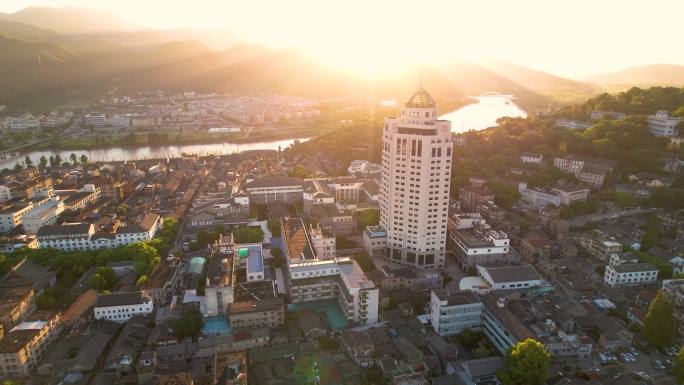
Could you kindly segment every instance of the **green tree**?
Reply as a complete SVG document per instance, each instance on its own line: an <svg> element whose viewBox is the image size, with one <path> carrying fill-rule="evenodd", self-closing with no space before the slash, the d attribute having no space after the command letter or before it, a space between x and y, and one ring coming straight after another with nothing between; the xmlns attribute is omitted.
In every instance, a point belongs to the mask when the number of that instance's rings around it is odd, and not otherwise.
<svg viewBox="0 0 684 385"><path fill-rule="evenodd" d="M60 165L62 163L62 159L60 155L58 154L56 154L54 158L55 160L56 165Z"/></svg>
<svg viewBox="0 0 684 385"><path fill-rule="evenodd" d="M48 160L44 155L40 157L39 162L39 168L44 169L47 167L48 163Z"/></svg>
<svg viewBox="0 0 684 385"><path fill-rule="evenodd" d="M671 344L676 332L676 321L673 314L673 305L665 296L662 290L660 290L649 306L649 308L644 326L644 334L651 345L657 348L661 348Z"/></svg>
<svg viewBox="0 0 684 385"><path fill-rule="evenodd" d="M78 163L78 158L76 154L75 153L71 153L70 156L70 158L72 162L74 165Z"/></svg>
<svg viewBox="0 0 684 385"><path fill-rule="evenodd" d="M357 226L358 230L364 230L368 226L378 225L380 216L379 210L364 210L359 212L357 222Z"/></svg>
<svg viewBox="0 0 684 385"><path fill-rule="evenodd" d="M678 383L684 383L684 346L680 348L680 349L674 361L672 370L672 374L675 378Z"/></svg>
<svg viewBox="0 0 684 385"><path fill-rule="evenodd" d="M24 161L27 166L29 166L33 165L33 162L31 158L28 155L26 156Z"/></svg>
<svg viewBox="0 0 684 385"><path fill-rule="evenodd" d="M542 343L533 339L529 338L519 342L509 349L506 358L506 368L497 374L505 385L538 385L545 384L549 376L550 362L550 355Z"/></svg>
<svg viewBox="0 0 684 385"><path fill-rule="evenodd" d="M657 229L653 228L648 228L644 234L641 239L641 243L640 250L642 251L646 251L658 245L660 241L660 237Z"/></svg>
<svg viewBox="0 0 684 385"><path fill-rule="evenodd" d="M354 255L354 259L359 265L363 271L367 273L372 271L375 270L375 266L367 252L359 252Z"/></svg>
<svg viewBox="0 0 684 385"><path fill-rule="evenodd" d="M272 219L268 219L267 224L268 228L271 233L273 237L280 237L281 235L281 224L280 219L274 218L270 218Z"/></svg>
<svg viewBox="0 0 684 385"><path fill-rule="evenodd" d="M290 176L297 178L301 178L302 179L310 177L309 173L308 172L305 167L301 164L296 164L290 174Z"/></svg>
<svg viewBox="0 0 684 385"><path fill-rule="evenodd" d="M172 322L172 330L179 341L186 339L184 338L194 337L200 334L203 323L203 316L197 307L190 307L183 311L180 318Z"/></svg>
<svg viewBox="0 0 684 385"><path fill-rule="evenodd" d="M255 243L263 241L264 234L263 230L259 227L242 227L234 232L235 240L238 243Z"/></svg>
<svg viewBox="0 0 684 385"><path fill-rule="evenodd" d="M80 157L80 162L86 164L84 163L88 163L89 159L88 158L85 154L82 154Z"/></svg>

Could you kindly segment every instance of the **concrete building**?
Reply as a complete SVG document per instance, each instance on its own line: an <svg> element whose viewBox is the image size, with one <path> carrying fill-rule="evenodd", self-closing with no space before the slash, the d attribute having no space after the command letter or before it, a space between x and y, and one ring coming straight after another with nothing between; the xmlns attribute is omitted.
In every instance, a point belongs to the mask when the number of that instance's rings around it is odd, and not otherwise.
<svg viewBox="0 0 684 385"><path fill-rule="evenodd" d="M14 228L20 225L24 216L33 209L33 202L22 202L20 203L14 204L1 210L0 213L0 232L6 233L10 231Z"/></svg>
<svg viewBox="0 0 684 385"><path fill-rule="evenodd" d="M245 188L250 198L250 202L256 204L267 204L274 201L281 201L287 203L293 203L302 201L303 197L303 182L299 179L287 177L275 177L271 178L266 178L252 181L246 184Z"/></svg>
<svg viewBox="0 0 684 385"><path fill-rule="evenodd" d="M388 257L394 261L421 269L439 268L444 267L445 261L452 151L451 132L451 125L449 121L438 120L435 102L424 89L420 88L405 105L399 118L386 118L383 133L382 163L383 168L380 197L380 224L387 232Z"/></svg>
<svg viewBox="0 0 684 385"><path fill-rule="evenodd" d="M369 256L373 257L376 256L385 256L387 245L387 233L382 227L378 226L368 226L363 232L363 246Z"/></svg>
<svg viewBox="0 0 684 385"><path fill-rule="evenodd" d="M9 330L22 321L26 315L33 311L36 307L35 300L35 292L31 285L27 282L23 286L8 285L4 281L0 293L0 320L3 330Z"/></svg>
<svg viewBox="0 0 684 385"><path fill-rule="evenodd" d="M431 291L430 314L431 324L435 332L441 336L446 336L460 333L466 329L480 329L482 325L482 314L484 309L484 305L477 294L473 292L467 291L458 292L449 296L444 289Z"/></svg>
<svg viewBox="0 0 684 385"><path fill-rule="evenodd" d="M614 166L618 163L615 161L595 158L579 155L569 154L554 159L554 166L561 170L562 172L575 175L578 180L589 185L594 188L600 188L605 180L606 175L612 171Z"/></svg>
<svg viewBox="0 0 684 385"><path fill-rule="evenodd" d="M477 184L479 185L472 185L461 187L459 190L460 209L466 211L471 211L475 212L479 211L481 206L494 200L494 194L488 187Z"/></svg>
<svg viewBox="0 0 684 385"><path fill-rule="evenodd" d="M239 331L247 329L264 328L275 328L284 324L286 311L284 302L282 298L274 298L270 299L263 299L256 301L242 301L229 304L228 311L230 326L232 331Z"/></svg>
<svg viewBox="0 0 684 385"><path fill-rule="evenodd" d="M541 286L545 283L542 278L536 270L531 265L509 266L482 266L478 265L477 268L478 275L484 279L489 285L492 290L516 290L527 289Z"/></svg>
<svg viewBox="0 0 684 385"><path fill-rule="evenodd" d="M161 228L162 222L160 216L155 213L148 213L139 224L125 226L117 229L116 233L95 233L95 229L93 225L88 223L74 223L58 225L57 224L45 225L39 228L37 232L38 248L50 248L68 251L83 250L92 250L104 248L111 248L122 246L141 241L148 241L153 239L157 231Z"/></svg>
<svg viewBox="0 0 684 385"><path fill-rule="evenodd" d="M88 126L97 127L101 127L105 125L106 121L105 114L89 113L90 114L86 114L83 118L83 121L84 125Z"/></svg>
<svg viewBox="0 0 684 385"><path fill-rule="evenodd" d="M520 200L525 203L537 209L543 209L550 205L558 208L561 204L561 199L559 194L549 188L537 187L528 187L526 182L520 182L518 185L518 191L520 195Z"/></svg>
<svg viewBox="0 0 684 385"><path fill-rule="evenodd" d="M612 288L630 286L637 286L654 284L657 282L658 268L648 263L624 263L617 265L607 265L604 274L604 283Z"/></svg>
<svg viewBox="0 0 684 385"><path fill-rule="evenodd" d="M623 250L623 246L621 243L611 240L606 240L599 237L591 238L589 245L589 253L593 256L601 260L601 261L608 262L612 254L619 253Z"/></svg>
<svg viewBox="0 0 684 385"><path fill-rule="evenodd" d="M315 227L311 226L309 230L309 234L314 252L319 259L330 259L336 257L336 240L335 235L330 232L324 231L319 226Z"/></svg>
<svg viewBox="0 0 684 385"><path fill-rule="evenodd" d="M520 158L521 163L529 163L539 165L543 165L543 154L537 153L528 152L525 152L521 153Z"/></svg>
<svg viewBox="0 0 684 385"><path fill-rule="evenodd" d="M506 233L494 229L486 223L479 213L452 214L449 219L448 232L449 249L453 252L457 260L462 267L467 268L473 267L476 265L488 265L507 262L510 245L510 241Z"/></svg>
<svg viewBox="0 0 684 385"><path fill-rule="evenodd" d="M57 312L47 312L41 311L33 314L23 322L12 328L0 342L0 377L5 379L12 378L21 378L30 376L36 369L40 361L57 339L62 329L61 322L61 314Z"/></svg>
<svg viewBox="0 0 684 385"><path fill-rule="evenodd" d="M138 315L147 316L153 312L154 307L152 298L141 292L133 292L129 293L119 292L121 293L103 294L99 295L93 309L95 319L104 319L120 323L128 321L132 317Z"/></svg>
<svg viewBox="0 0 684 385"><path fill-rule="evenodd" d="M39 206L36 206L23 217L22 222L23 227L26 234L35 235L42 226L47 225L55 224L59 216L65 209L64 202L58 199L51 199Z"/></svg>
<svg viewBox="0 0 684 385"><path fill-rule="evenodd" d="M321 259L316 255L306 226L301 218L283 218L281 224L281 231L283 242L283 253L287 262L290 298L293 303L308 302L326 299L336 299L347 319L352 322L363 324L375 323L378 319L379 291L371 280L369 280L356 262L349 258Z"/></svg>
<svg viewBox="0 0 684 385"><path fill-rule="evenodd" d="M657 111L656 114L647 116L647 123L649 131L655 136L664 137L675 137L679 136L678 125L682 122L681 118L669 116L668 111Z"/></svg>
<svg viewBox="0 0 684 385"><path fill-rule="evenodd" d="M536 337L524 323L517 317L513 313L507 306L507 301L505 297L497 297L492 294L488 294L481 296L485 309L483 315L483 324L482 328L485 334L493 345L500 353L505 355L508 349L520 341L530 338L536 339Z"/></svg>

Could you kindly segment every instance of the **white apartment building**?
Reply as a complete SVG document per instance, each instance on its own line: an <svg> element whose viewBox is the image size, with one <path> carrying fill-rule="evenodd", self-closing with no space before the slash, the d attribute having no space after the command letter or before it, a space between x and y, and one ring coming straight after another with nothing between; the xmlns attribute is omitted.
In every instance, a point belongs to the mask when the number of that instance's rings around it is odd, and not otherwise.
<svg viewBox="0 0 684 385"><path fill-rule="evenodd" d="M154 213L150 213L138 224L122 227L117 229L116 233L95 233L94 225L86 223L57 224L45 225L39 228L37 232L38 248L50 248L68 251L83 250L92 250L104 248L112 248L126 245L141 241L148 241L153 239L157 231L161 228L162 222L158 214Z"/></svg>
<svg viewBox="0 0 684 385"><path fill-rule="evenodd" d="M323 259L317 256L306 226L301 218L283 218L281 222L284 255L287 262L290 296L292 303L308 302L329 299L336 299L347 319L351 322L362 324L371 324L378 321L379 291L372 281L366 277L357 262L347 257L335 257L331 259Z"/></svg>
<svg viewBox="0 0 684 385"><path fill-rule="evenodd" d="M677 127L683 120L680 118L669 116L668 111L657 111L655 115L649 115L647 118L647 123L649 132L656 136L663 137L674 137L679 136L679 131Z"/></svg>
<svg viewBox="0 0 684 385"><path fill-rule="evenodd" d="M543 154L538 153L525 152L521 153L520 158L521 163L530 163L539 165L543 165Z"/></svg>
<svg viewBox="0 0 684 385"><path fill-rule="evenodd" d="M245 189L249 196L251 203L260 204L267 204L274 201L282 201L286 203L292 203L303 200L303 184L301 180L295 178L285 177L274 177L256 180L249 182L245 185Z"/></svg>
<svg viewBox="0 0 684 385"><path fill-rule="evenodd" d="M477 265L486 265L497 264L508 261L508 255L510 248L510 240L507 234L504 232L496 230L489 226L479 213L464 213L462 214L454 214L449 218L448 227L448 233L449 249L453 251L456 258L460 265L465 268L473 267Z"/></svg>
<svg viewBox="0 0 684 385"><path fill-rule="evenodd" d="M435 103L431 96L421 87L403 107L400 118L387 118L383 130L382 165L382 175L380 187L380 226L387 231L387 257L396 262L421 269L442 268L445 262L452 151L451 122L437 119L437 111Z"/></svg>
<svg viewBox="0 0 684 385"><path fill-rule="evenodd" d="M436 333L441 336L446 336L460 333L466 329L480 329L482 325L482 314L484 309L484 305L478 296L474 292L466 291L458 292L452 295L448 295L445 290L433 290L431 293L430 314L431 325Z"/></svg>
<svg viewBox="0 0 684 385"><path fill-rule="evenodd" d="M99 295L93 309L95 319L99 320L104 319L117 322L126 322L132 317L138 315L148 315L152 313L154 308L152 299L141 292L132 292L130 293L116 293L103 295Z"/></svg>
<svg viewBox="0 0 684 385"><path fill-rule="evenodd" d="M83 117L83 122L86 126L101 127L105 125L106 123L106 119L104 114L100 114L90 113Z"/></svg>
<svg viewBox="0 0 684 385"><path fill-rule="evenodd" d="M604 274L604 283L612 288L630 286L647 285L657 283L658 268L648 263L624 263L619 265L607 265Z"/></svg>
<svg viewBox="0 0 684 385"><path fill-rule="evenodd" d="M333 233L324 232L319 226L315 227L311 226L309 230L310 237L312 246L316 255L320 259L330 259L336 257L336 239Z"/></svg>
<svg viewBox="0 0 684 385"><path fill-rule="evenodd" d="M336 298L344 314L349 321L364 324L371 324L378 321L379 291L363 272L358 264L349 257L337 257L330 260L323 260L317 259L298 262L289 264L290 294L292 303L308 302L326 299Z"/></svg>
<svg viewBox="0 0 684 385"><path fill-rule="evenodd" d="M23 217L22 222L23 227L26 234L35 235L42 226L47 225L55 224L60 214L65 210L64 206L64 202L58 199L51 199L39 206L36 206Z"/></svg>
<svg viewBox="0 0 684 385"><path fill-rule="evenodd" d="M605 180L606 175L612 171L617 162L610 160L600 159L579 155L569 154L564 156L554 158L554 166L561 170L562 172L575 175L578 180L595 188L600 188Z"/></svg>
<svg viewBox="0 0 684 385"><path fill-rule="evenodd" d="M558 193L548 188L534 187L528 187L526 182L520 182L518 185L518 191L520 195L520 200L525 203L537 209L543 209L550 205L557 207L561 206L561 198Z"/></svg>
<svg viewBox="0 0 684 385"><path fill-rule="evenodd" d="M478 265L477 268L478 275L484 279L489 285L492 290L514 290L527 289L541 286L545 283L542 278L536 270L530 265L508 266L482 266Z"/></svg>
<svg viewBox="0 0 684 385"><path fill-rule="evenodd" d="M8 207L1 211L0 212L0 232L6 233L10 231L14 228L21 224L24 216L33 209L33 202L22 203L18 203Z"/></svg>
<svg viewBox="0 0 684 385"><path fill-rule="evenodd" d="M9 119L9 129L15 131L21 131L31 129L38 129L41 127L40 118L29 113L27 113L18 117L14 117Z"/></svg>

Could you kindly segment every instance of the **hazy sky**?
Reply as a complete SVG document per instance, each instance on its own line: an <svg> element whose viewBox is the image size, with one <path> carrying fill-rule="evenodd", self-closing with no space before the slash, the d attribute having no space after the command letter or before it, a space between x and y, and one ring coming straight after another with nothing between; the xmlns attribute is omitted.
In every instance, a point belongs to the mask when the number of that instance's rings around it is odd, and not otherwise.
<svg viewBox="0 0 684 385"><path fill-rule="evenodd" d="M567 76L578 77L594 73L618 70L629 66L659 63L684 64L684 52L682 48L684 4L683 0L563 0L503 0L499 1L477 0L460 1L456 0L270 0L199 0L185 1L163 0L0 0L0 11L11 12L29 6L83 6L108 10L144 27L167 28L185 27L226 29L249 41L280 47L299 46L310 50L331 61L362 68L381 70L397 63L424 62L456 58L467 59L498 58Z"/></svg>

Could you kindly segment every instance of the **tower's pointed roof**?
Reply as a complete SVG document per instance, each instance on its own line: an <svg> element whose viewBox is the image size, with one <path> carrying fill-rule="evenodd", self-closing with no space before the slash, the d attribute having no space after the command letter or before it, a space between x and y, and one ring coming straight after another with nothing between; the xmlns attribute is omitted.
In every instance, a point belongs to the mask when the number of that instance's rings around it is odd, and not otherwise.
<svg viewBox="0 0 684 385"><path fill-rule="evenodd" d="M437 107L433 99L423 87L421 86L412 97L408 101L405 106L411 108L432 108Z"/></svg>

